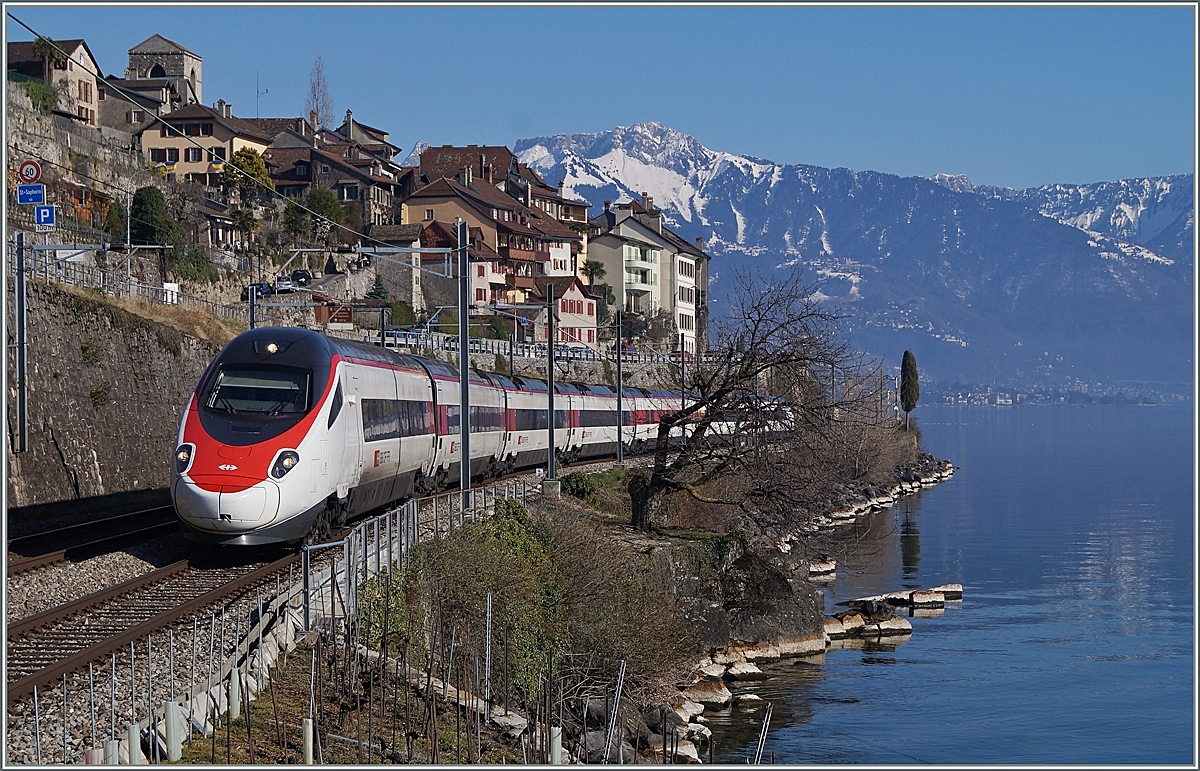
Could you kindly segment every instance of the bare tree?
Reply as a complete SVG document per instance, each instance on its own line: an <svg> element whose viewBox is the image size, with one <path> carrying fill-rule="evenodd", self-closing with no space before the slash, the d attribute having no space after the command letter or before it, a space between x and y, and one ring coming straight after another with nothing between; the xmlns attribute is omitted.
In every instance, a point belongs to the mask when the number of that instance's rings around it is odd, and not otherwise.
<svg viewBox="0 0 1200 771"><path fill-rule="evenodd" d="M317 57L310 72L310 81L308 94L306 98L306 112L310 114L315 112L317 117L317 125L332 128L333 114L333 102L329 92L328 83L325 75L322 57Z"/></svg>
<svg viewBox="0 0 1200 771"><path fill-rule="evenodd" d="M778 281L766 281L760 276L739 275L730 315L714 322L709 353L686 373L688 398L681 410L661 418L650 471L633 474L630 484L634 525L649 530L663 524L667 499L681 492L702 503L732 506L768 520L785 521L829 492L831 481L865 480L888 461L885 422L878 407L879 382L874 365L863 360L838 331L839 313L819 304L814 286L806 284L797 271Z"/></svg>

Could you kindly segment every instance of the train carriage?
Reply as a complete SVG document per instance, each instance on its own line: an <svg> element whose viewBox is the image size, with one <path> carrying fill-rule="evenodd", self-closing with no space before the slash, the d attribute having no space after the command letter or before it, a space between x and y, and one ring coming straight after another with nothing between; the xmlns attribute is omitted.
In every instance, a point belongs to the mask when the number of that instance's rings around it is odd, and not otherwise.
<svg viewBox="0 0 1200 771"><path fill-rule="evenodd" d="M191 540L248 545L319 538L334 525L405 498L457 486L462 458L461 433L463 420L457 369L443 362L295 328L266 328L247 331L227 345L204 373L181 418L171 490L176 510ZM471 476L475 480L546 463L549 440L548 385L537 379L470 371ZM614 455L618 435L615 391L608 386L563 382L555 384L556 455L566 461ZM634 453L656 440L659 416L680 408L678 392L626 388L624 392L624 442Z"/></svg>

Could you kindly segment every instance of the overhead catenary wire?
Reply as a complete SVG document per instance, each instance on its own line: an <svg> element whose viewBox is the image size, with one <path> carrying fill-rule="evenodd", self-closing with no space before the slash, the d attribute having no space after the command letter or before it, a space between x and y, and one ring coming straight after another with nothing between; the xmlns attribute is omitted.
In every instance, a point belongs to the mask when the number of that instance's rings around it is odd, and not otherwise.
<svg viewBox="0 0 1200 771"><path fill-rule="evenodd" d="M155 116L154 122L160 123L197 148L205 152L212 162L221 162L262 189L284 201L295 205L312 216L316 217L335 228L339 227L352 235L382 246L387 246L386 242L371 237L346 226L335 222L317 212L313 211L297 200L289 198L280 193L271 185L265 184L260 180L239 167L229 159L219 159L211 150L185 134L181 129L165 120L160 116ZM6 15L37 38L44 40L63 56L69 58L68 54L51 39L33 29L7 10ZM141 107L125 90L108 82L105 87L130 104ZM103 79L100 73L80 64L80 68L86 73L98 78Z"/></svg>

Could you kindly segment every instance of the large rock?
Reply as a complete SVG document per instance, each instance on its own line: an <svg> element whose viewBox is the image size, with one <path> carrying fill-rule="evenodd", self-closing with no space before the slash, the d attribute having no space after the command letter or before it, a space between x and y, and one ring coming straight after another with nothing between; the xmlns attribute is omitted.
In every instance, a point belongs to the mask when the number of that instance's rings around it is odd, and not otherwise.
<svg viewBox="0 0 1200 771"><path fill-rule="evenodd" d="M586 751L581 754L588 763L603 763L605 759L606 732L597 730L587 732L585 736ZM633 747L628 741L618 742L615 735L608 751L607 761L611 764L628 763L635 763L637 755Z"/></svg>
<svg viewBox="0 0 1200 771"><path fill-rule="evenodd" d="M859 634L867 622L864 616L856 610L848 610L835 615L833 618L837 620L841 623L843 629L843 633L838 639L855 636Z"/></svg>
<svg viewBox="0 0 1200 771"><path fill-rule="evenodd" d="M725 673L725 679L737 681L750 681L766 679L766 675L754 664L747 662L732 665Z"/></svg>
<svg viewBox="0 0 1200 771"><path fill-rule="evenodd" d="M821 634L797 638L784 639L777 644L781 656L805 656L823 653L826 647L826 641L823 629Z"/></svg>
<svg viewBox="0 0 1200 771"><path fill-rule="evenodd" d="M930 591L942 592L945 600L961 600L963 596L963 588L961 584L946 584L932 588Z"/></svg>
<svg viewBox="0 0 1200 771"><path fill-rule="evenodd" d="M757 550L746 536L725 536L705 542L702 553L689 562L696 567L693 576L681 571L678 581L679 592L684 598L687 616L698 628L704 648L713 651L727 651L735 655L724 659L714 654L713 663L729 665L739 652L748 658L778 658L777 642L787 639L799 639L822 635L823 595L807 583L808 567L800 554L787 555Z"/></svg>
<svg viewBox="0 0 1200 771"><path fill-rule="evenodd" d="M911 623L906 619L899 616L893 616L886 619L869 624L862 630L861 635L865 637L911 635L912 631Z"/></svg>
<svg viewBox="0 0 1200 771"><path fill-rule="evenodd" d="M683 724L689 722L694 718L700 715L704 710L704 705L697 700L693 700L683 695L672 697L668 703Z"/></svg>
<svg viewBox="0 0 1200 771"><path fill-rule="evenodd" d="M690 701L703 704L716 704L720 705L729 703L733 696L723 682L702 682L687 687L681 693Z"/></svg>
<svg viewBox="0 0 1200 771"><path fill-rule="evenodd" d="M944 606L945 598L942 592L934 590L921 590L912 592L911 597L911 603L914 608L935 608Z"/></svg>

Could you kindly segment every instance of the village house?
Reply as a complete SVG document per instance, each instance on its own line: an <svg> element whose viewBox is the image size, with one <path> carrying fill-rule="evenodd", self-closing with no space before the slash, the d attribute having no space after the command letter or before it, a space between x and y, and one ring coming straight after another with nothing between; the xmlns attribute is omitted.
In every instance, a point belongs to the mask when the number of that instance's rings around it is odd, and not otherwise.
<svg viewBox="0 0 1200 771"><path fill-rule="evenodd" d="M250 122L272 135L270 145L263 155L278 193L288 198L304 198L312 187L332 189L347 211L347 227L360 232L371 227L397 224L398 199L416 187L416 170L400 167L392 159L400 149L389 142L387 132L356 122L348 109L344 123L338 129L323 129L316 125L316 117L287 119L256 119Z"/></svg>
<svg viewBox="0 0 1200 771"><path fill-rule="evenodd" d="M528 208L487 181L476 181L471 167L463 167L456 178L441 177L413 193L402 205L402 216L405 222L451 222L461 218L471 226L480 229L484 242L504 259L502 265L507 285L509 303L523 304L534 289L535 276L545 275L554 242L569 244L580 240L580 235L544 214Z"/></svg>
<svg viewBox="0 0 1200 771"><path fill-rule="evenodd" d="M556 309L554 337L556 342L575 347L596 347L598 341L597 328L597 302L589 292L589 288L576 276L542 276L535 279L535 291L530 300L535 303L547 303L549 287L553 286L554 304ZM548 333L545 314L539 314L538 320L539 328L535 340L546 340Z"/></svg>
<svg viewBox="0 0 1200 771"><path fill-rule="evenodd" d="M382 280L392 299L409 305L419 317L426 312L422 272L422 256L418 253L397 253L372 256L377 274ZM366 231L369 241L366 246L422 249L425 228L419 225L392 225L372 226Z"/></svg>
<svg viewBox="0 0 1200 771"><path fill-rule="evenodd" d="M690 353L703 352L705 345L707 269L708 257L700 247L700 243L692 245L662 224L662 211L654 206L652 197L642 193L642 200L619 203L604 202L604 211L591 221L589 252L591 258L604 266L607 282L615 291L617 307L650 319L661 314L669 317L671 329L665 330L682 342L683 350Z"/></svg>
<svg viewBox="0 0 1200 771"><path fill-rule="evenodd" d="M155 118L139 132L143 154L151 164L165 163L174 166L167 178L197 183L214 188L219 186L223 164L242 148L250 148L261 154L268 146L270 139L256 127L232 115L232 106L219 99L214 108L194 103L159 118Z"/></svg>
<svg viewBox="0 0 1200 771"><path fill-rule="evenodd" d="M490 184L538 214L532 221L534 229L542 233L544 253L541 275L575 275L586 259L587 216L588 202L565 198L561 182L557 189L550 186L528 166L519 162L509 148L502 146L475 146L458 147L444 145L425 149L420 156L420 176L426 184L443 177L458 178L464 169L470 169L474 184Z"/></svg>
<svg viewBox="0 0 1200 771"><path fill-rule="evenodd" d="M66 56L49 62L34 51L35 42L8 42L6 48L6 70L31 79L46 81L56 86L61 96L57 112L69 115L84 124L92 126L98 125L98 82L102 82L100 68L84 39L52 41Z"/></svg>

